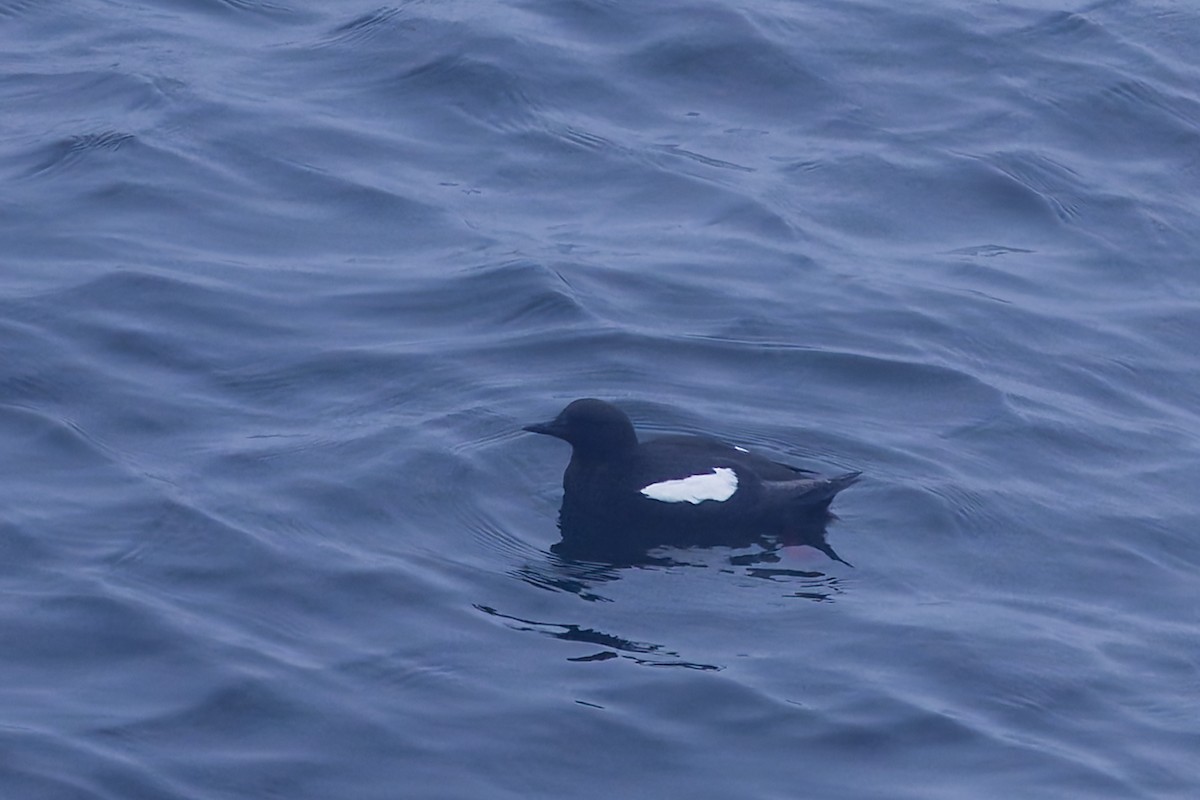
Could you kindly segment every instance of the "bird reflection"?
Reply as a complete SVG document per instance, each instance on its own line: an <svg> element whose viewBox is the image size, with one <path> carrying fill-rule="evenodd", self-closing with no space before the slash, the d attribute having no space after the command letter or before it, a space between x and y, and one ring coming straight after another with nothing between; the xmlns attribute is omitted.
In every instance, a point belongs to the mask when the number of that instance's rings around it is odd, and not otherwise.
<svg viewBox="0 0 1200 800"><path fill-rule="evenodd" d="M575 511L569 497L565 497L558 521L562 540L551 547L552 552L565 559L607 563L614 566L659 565L669 566L674 562L657 554L660 545L674 544L692 548L731 548L762 547L767 552L776 552L779 548L805 545L818 550L833 560L854 567L837 553L827 541L828 524L838 518L825 510L797 520L784 532L765 535L757 532L735 529L724 531L705 530L693 536L687 531L671 531L665 534L656 530L620 528Z"/></svg>
<svg viewBox="0 0 1200 800"><path fill-rule="evenodd" d="M568 593L590 602L612 602L603 592L603 586L619 580L626 570L679 567L712 568L791 587L798 585L799 590L788 596L817 601L829 600L842 591L839 578L821 571L795 568L784 563L793 561L802 554L792 549L800 545L813 547L829 555L829 547L824 541L825 521L818 526L801 530L788 537L729 537L716 544L688 547L631 548L604 544L623 541L623 537L605 537L592 530L581 539L578 530L562 530L562 540L552 546L546 558L514 568L510 573L527 584L543 590ZM834 552L831 557L846 564Z"/></svg>
<svg viewBox="0 0 1200 800"><path fill-rule="evenodd" d="M842 591L840 577L784 565L799 555L789 548L799 544L812 546L823 541L824 524L817 529L804 530L794 537L759 537L750 542L734 537L723 544L704 547L635 549L598 547L596 538L577 539L578 531L562 530L563 537L544 558L518 566L509 573L529 585L545 591L568 593L588 602L613 602L604 593L604 587L617 581L630 569L659 569L670 567L716 568L723 572L771 582L792 590L783 596L819 602L831 600ZM492 606L477 604L473 607L515 630L538 633L555 639L594 646L596 651L566 659L579 664L622 659L649 666L671 666L708 671L721 669L716 665L690 661L662 644L635 640L579 624L532 619L503 613Z"/></svg>

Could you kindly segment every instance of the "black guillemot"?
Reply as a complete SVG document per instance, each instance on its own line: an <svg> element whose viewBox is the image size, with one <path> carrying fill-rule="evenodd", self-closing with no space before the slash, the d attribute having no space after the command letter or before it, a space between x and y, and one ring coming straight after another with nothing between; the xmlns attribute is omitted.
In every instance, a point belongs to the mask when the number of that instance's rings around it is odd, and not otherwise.
<svg viewBox="0 0 1200 800"><path fill-rule="evenodd" d="M786 544L805 544L815 547L833 559L847 564L825 540L825 523L830 517L828 508L835 495L858 480L860 471L829 477L787 465L709 437L688 435L663 436L640 443L628 415L613 404L592 398L573 401L550 422L526 426L524 430L562 439L572 446L572 455L563 477L564 495L559 521L566 548L582 556L612 554L624 557L657 546L740 546L761 537L771 537Z"/></svg>

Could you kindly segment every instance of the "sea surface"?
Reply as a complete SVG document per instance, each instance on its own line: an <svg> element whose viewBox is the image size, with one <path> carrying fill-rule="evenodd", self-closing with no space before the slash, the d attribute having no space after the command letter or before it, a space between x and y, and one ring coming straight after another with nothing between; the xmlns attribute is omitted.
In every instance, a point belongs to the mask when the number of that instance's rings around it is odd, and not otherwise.
<svg viewBox="0 0 1200 800"><path fill-rule="evenodd" d="M603 798L926 800L1200 798L1200 5L1190 1L779 0L446 0L380 5L377 0L0 0L0 796L6 800L462 799ZM805 547L682 550L641 567L566 560L553 553L566 445L519 431L587 395L618 402L644 433L705 432L812 470L865 472L835 503L829 541L853 568Z"/></svg>

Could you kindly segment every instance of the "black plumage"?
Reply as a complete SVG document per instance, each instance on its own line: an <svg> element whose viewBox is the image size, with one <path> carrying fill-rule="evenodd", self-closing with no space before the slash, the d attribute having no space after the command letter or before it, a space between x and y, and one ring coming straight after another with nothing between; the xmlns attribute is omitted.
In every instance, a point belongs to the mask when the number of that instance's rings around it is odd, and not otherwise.
<svg viewBox="0 0 1200 800"><path fill-rule="evenodd" d="M825 524L830 517L828 508L836 494L859 479L858 471L830 477L784 464L706 436L668 435L639 442L629 417L614 405L594 398L573 401L552 421L525 427L527 431L553 436L572 444L572 456L564 475L564 496L560 519L564 548L585 555L620 554L622 558L658 545L695 546L740 546L767 536L787 544L808 544L845 563L825 541ZM661 483L698 477L705 477L682 486L655 487ZM661 500L671 494L691 495L691 499Z"/></svg>

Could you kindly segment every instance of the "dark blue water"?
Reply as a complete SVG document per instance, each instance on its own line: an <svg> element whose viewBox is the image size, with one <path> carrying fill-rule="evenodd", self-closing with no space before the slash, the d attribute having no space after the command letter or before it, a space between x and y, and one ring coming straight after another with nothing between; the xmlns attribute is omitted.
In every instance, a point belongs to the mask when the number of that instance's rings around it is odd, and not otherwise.
<svg viewBox="0 0 1200 800"><path fill-rule="evenodd" d="M1200 785L1200 10L1184 2L684 2L320 3L301 0L0 0L0 793L5 798L888 798L1186 798ZM645 431L708 432L814 469L865 471L865 480L839 497L829 539L855 570L807 548L682 551L672 567L567 563L551 554L566 446L518 431L581 395L617 400Z"/></svg>

